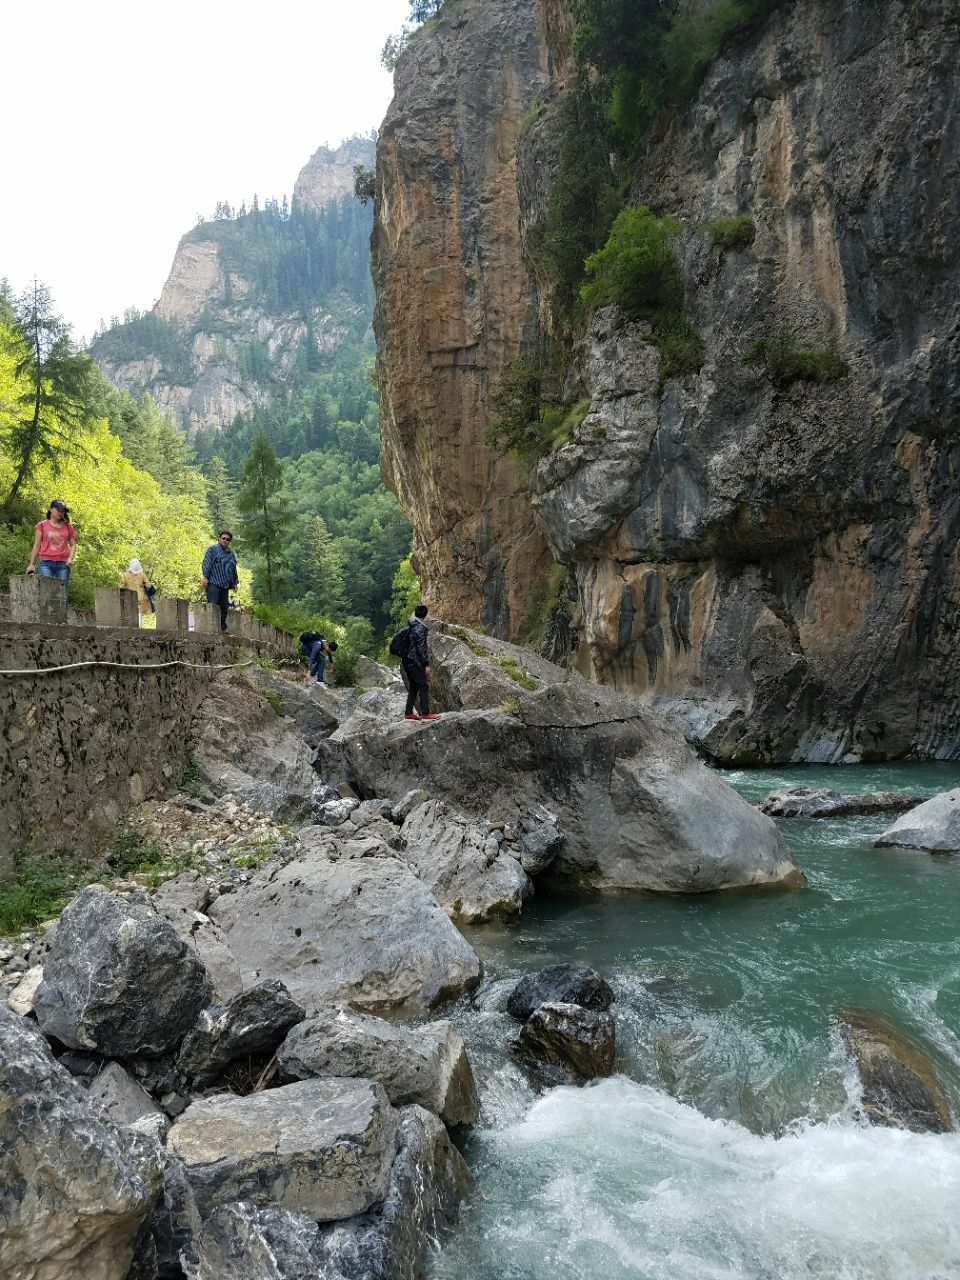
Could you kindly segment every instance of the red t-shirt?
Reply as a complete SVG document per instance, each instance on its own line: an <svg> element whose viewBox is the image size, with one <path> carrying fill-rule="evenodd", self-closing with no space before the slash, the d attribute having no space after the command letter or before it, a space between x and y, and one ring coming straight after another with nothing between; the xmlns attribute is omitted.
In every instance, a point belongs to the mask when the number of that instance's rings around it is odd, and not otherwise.
<svg viewBox="0 0 960 1280"><path fill-rule="evenodd" d="M70 543L76 537L76 532L71 523L54 524L50 519L45 519L37 523L35 528L41 532L41 540L38 559L65 563L68 559L70 554Z"/></svg>

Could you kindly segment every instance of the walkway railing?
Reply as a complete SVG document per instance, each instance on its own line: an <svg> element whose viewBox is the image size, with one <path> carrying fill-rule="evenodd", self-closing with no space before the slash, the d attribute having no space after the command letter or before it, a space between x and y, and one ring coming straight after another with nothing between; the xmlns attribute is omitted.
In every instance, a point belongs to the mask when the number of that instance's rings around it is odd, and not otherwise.
<svg viewBox="0 0 960 1280"><path fill-rule="evenodd" d="M69 625L66 583L54 578L18 575L9 579L9 608L7 616L10 622L59 626ZM221 636L219 605L192 602L176 597L161 597L156 600L156 632L185 634L193 632L206 636ZM137 592L123 588L95 588L95 606L94 623L97 627L139 629L140 623ZM297 646L293 636L261 621L249 612L231 611L228 619L233 637L260 645L268 645L293 653Z"/></svg>

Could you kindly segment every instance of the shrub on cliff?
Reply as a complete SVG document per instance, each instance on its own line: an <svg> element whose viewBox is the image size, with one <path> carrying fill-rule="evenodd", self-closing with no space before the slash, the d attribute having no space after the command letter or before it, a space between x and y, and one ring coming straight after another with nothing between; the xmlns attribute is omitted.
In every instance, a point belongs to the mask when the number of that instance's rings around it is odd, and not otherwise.
<svg viewBox="0 0 960 1280"><path fill-rule="evenodd" d="M776 386L784 388L800 381L827 384L840 380L849 373L849 364L834 351L803 348L789 329L782 329L769 338L757 340L748 349L743 358L743 364L763 366L768 377Z"/></svg>
<svg viewBox="0 0 960 1280"><path fill-rule="evenodd" d="M723 217L714 220L707 225L712 246L723 251L732 250L739 251L747 249L754 243L756 232L754 220L747 213L733 217Z"/></svg>
<svg viewBox="0 0 960 1280"><path fill-rule="evenodd" d="M486 441L499 453L510 453L525 465L531 465L539 458L569 441L589 410L590 399L574 401L561 397L557 370L552 362L545 361L537 354L525 354L505 366L492 400L497 416L486 434Z"/></svg>

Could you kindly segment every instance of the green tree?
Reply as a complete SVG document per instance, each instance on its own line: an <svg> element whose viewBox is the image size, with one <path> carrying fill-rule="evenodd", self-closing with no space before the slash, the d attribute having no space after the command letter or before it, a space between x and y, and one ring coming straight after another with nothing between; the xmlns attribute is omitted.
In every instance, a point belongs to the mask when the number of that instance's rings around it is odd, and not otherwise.
<svg viewBox="0 0 960 1280"><path fill-rule="evenodd" d="M262 564L267 602L272 605L279 597L280 590L289 573L289 566L285 552L286 539L292 520L290 509L283 494L283 473L274 448L264 433L260 432L255 439L242 470L237 505L240 516L240 534L242 546L253 552Z"/></svg>
<svg viewBox="0 0 960 1280"><path fill-rule="evenodd" d="M327 617L341 616L345 608L343 564L337 547L322 516L317 514L313 522L312 536L308 551L307 566L310 577L309 594L317 611Z"/></svg>
<svg viewBox="0 0 960 1280"><path fill-rule="evenodd" d="M420 602L420 582L409 557L401 562L393 576L390 606L390 621L396 630L405 625L416 604Z"/></svg>
<svg viewBox="0 0 960 1280"><path fill-rule="evenodd" d="M14 363L14 376L17 387L12 408L3 421L2 446L15 465L15 472L4 502L4 513L10 518L19 492L40 463L53 460L78 448L83 430L95 420L102 407L102 381L91 359L73 346L64 320L55 314L49 290L35 280L33 287L13 303L15 326L4 333Z"/></svg>
<svg viewBox="0 0 960 1280"><path fill-rule="evenodd" d="M237 502L237 487L230 475L222 458L215 455L206 468L207 494L207 503L210 514L211 529L216 536L223 528L232 531L240 526Z"/></svg>

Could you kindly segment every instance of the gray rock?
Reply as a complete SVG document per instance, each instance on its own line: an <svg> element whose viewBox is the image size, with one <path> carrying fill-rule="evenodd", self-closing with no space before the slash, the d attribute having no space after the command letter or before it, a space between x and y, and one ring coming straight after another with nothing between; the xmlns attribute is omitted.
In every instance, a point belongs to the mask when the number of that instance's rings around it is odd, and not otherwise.
<svg viewBox="0 0 960 1280"><path fill-rule="evenodd" d="M451 1125L472 1124L478 1115L478 1100L472 1071L461 1036L452 1023L446 1021L406 1026L344 1008L325 1012L293 1028L281 1047L278 1056L279 1074L284 1081L330 1076L363 1077L379 1081L393 1105L419 1104Z"/></svg>
<svg viewBox="0 0 960 1280"><path fill-rule="evenodd" d="M108 1062L90 1084L86 1093L89 1105L115 1124L129 1126L143 1119L162 1114L150 1096L141 1086L118 1062Z"/></svg>
<svg viewBox="0 0 960 1280"><path fill-rule="evenodd" d="M506 853L484 824L472 822L454 813L441 801L430 801L414 809L402 826L403 845L400 857L427 886L454 921L468 924L519 914L524 900L533 892L531 882L517 859Z"/></svg>
<svg viewBox="0 0 960 1280"><path fill-rule="evenodd" d="M96 1050L108 1057L159 1056L175 1048L210 998L210 985L202 964L167 923L145 908L131 906L98 888L85 889L63 912L35 999L36 1014L43 1031L70 1047Z"/></svg>
<svg viewBox="0 0 960 1280"><path fill-rule="evenodd" d="M544 683L539 692L525 693L515 685L516 715L490 709L450 714L424 724L382 720L359 712L333 735L364 791L396 799L418 785L478 822L494 814L513 824L535 805L543 804L559 817L566 838L550 871L551 878L583 886L693 893L736 887L795 886L806 883L776 827L698 760L680 736L635 700L543 663L537 668ZM439 669L452 661L447 655L465 647L455 640L436 658Z"/></svg>
<svg viewBox="0 0 960 1280"><path fill-rule="evenodd" d="M425 1110L414 1106L402 1109L398 1127L398 1152L390 1173L389 1186L382 1206L348 1221L331 1226L321 1232L321 1247L326 1263L346 1280L417 1280L425 1274L426 1250L454 1224L462 1201L473 1189L473 1179L439 1119Z"/></svg>
<svg viewBox="0 0 960 1280"><path fill-rule="evenodd" d="M319 852L305 855L280 868L263 869L248 885L218 900L210 909L239 960L246 984L251 984L264 975L277 976L308 1010L342 1001L370 1011L400 1010L421 1011L474 987L480 978L480 960L422 883L394 857L364 857L335 863Z"/></svg>
<svg viewBox="0 0 960 1280"><path fill-rule="evenodd" d="M430 798L427 792L419 788L413 788L402 796L400 800L392 807L391 815L394 821L402 824L416 808L428 802Z"/></svg>
<svg viewBox="0 0 960 1280"><path fill-rule="evenodd" d="M239 993L243 986L239 966L226 942L218 925L201 910L191 908L185 892L181 903L166 897L159 900L155 894L151 905L161 918L167 921L186 945L194 952L206 971L211 984L212 995L216 1000L224 1001ZM195 896L210 897L199 893Z"/></svg>
<svg viewBox="0 0 960 1280"><path fill-rule="evenodd" d="M339 1280L338 1276L325 1265L318 1224L304 1215L283 1210L258 1207L249 1200L217 1207L202 1223L195 1239L196 1261L187 1265L187 1280Z"/></svg>
<svg viewBox="0 0 960 1280"><path fill-rule="evenodd" d="M194 1228L220 1206L247 1199L259 1208L279 1208L306 1215L315 1221L329 1221L352 1216L383 1200L396 1147L396 1116L381 1086L369 1081L326 1079L304 1081L245 1096L223 1095L195 1102L170 1130L167 1141L168 1163L165 1181L167 1200L179 1230Z"/></svg>
<svg viewBox="0 0 960 1280"><path fill-rule="evenodd" d="M845 794L826 789L818 789L797 786L770 791L758 806L763 813L776 818L806 818L862 815L883 812L894 812L912 809L922 803L923 798L898 792L885 792Z"/></svg>
<svg viewBox="0 0 960 1280"><path fill-rule="evenodd" d="M877 847L890 846L911 848L928 851L932 853L960 851L960 787L936 796L912 809L881 834L874 842Z"/></svg>
<svg viewBox="0 0 960 1280"><path fill-rule="evenodd" d="M162 883L154 892L151 899L154 910L165 918L169 918L169 913L187 913L204 912L212 899L213 895L205 877L197 870L188 870Z"/></svg>
<svg viewBox="0 0 960 1280"><path fill-rule="evenodd" d="M327 826L336 827L344 823L359 806L360 802L355 799L340 797L321 804L316 811L317 820Z"/></svg>
<svg viewBox="0 0 960 1280"><path fill-rule="evenodd" d="M575 1004L587 1009L607 1010L615 999L613 990L602 976L589 966L564 963L546 967L521 979L510 994L506 1004L507 1013L523 1022L539 1007L550 1002Z"/></svg>
<svg viewBox="0 0 960 1280"><path fill-rule="evenodd" d="M125 1280L138 1230L151 1211L160 1189L160 1164L155 1147L132 1134L122 1142L115 1128L93 1114L79 1085L55 1062L37 1028L30 1022L0 1007L0 1230L0 1273L9 1280L72 1280L90 1276L102 1280Z"/></svg>
<svg viewBox="0 0 960 1280"><path fill-rule="evenodd" d="M838 1009L836 1022L844 1046L855 1062L862 1084L862 1110L871 1124L920 1132L939 1133L952 1132L955 1128L948 1099L926 1054L903 1030L884 1017L866 1009Z"/></svg>
<svg viewBox="0 0 960 1280"><path fill-rule="evenodd" d="M245 670L245 677L251 686L275 704L274 708L279 714L292 720L297 732L310 747L315 747L331 732L337 727L340 717L335 699L315 696L315 686L288 679L280 675L255 666Z"/></svg>
<svg viewBox="0 0 960 1280"><path fill-rule="evenodd" d="M312 811L314 789L320 780L313 767L316 752L288 718L281 716L267 698L256 693L241 674L229 674L213 684L199 712L195 756L204 779L216 794L230 793L255 809L282 816L305 816Z"/></svg>
<svg viewBox="0 0 960 1280"><path fill-rule="evenodd" d="M171 1124L170 1120L166 1113L158 1110L147 1115L142 1116L130 1123L128 1127L136 1133L153 1141L162 1147L164 1143Z"/></svg>
<svg viewBox="0 0 960 1280"><path fill-rule="evenodd" d="M27 970L7 998L7 1007L13 1012L21 1016L25 1016L33 1012L36 993L43 979L43 966L38 964Z"/></svg>
<svg viewBox="0 0 960 1280"><path fill-rule="evenodd" d="M551 1002L538 1007L519 1031L517 1046L520 1055L532 1064L548 1083L559 1083L566 1080L582 1081L609 1076L613 1069L615 1053L615 1023L610 1013L583 1008L579 1005Z"/></svg>
<svg viewBox="0 0 960 1280"><path fill-rule="evenodd" d="M244 1056L272 1054L292 1027L303 1020L305 1013L302 1007L292 1000L281 982L275 979L261 982L223 1004L215 1005L201 1012L196 1025L184 1038L177 1063L178 1070L198 1088L214 1082L230 1063Z"/></svg>
<svg viewBox="0 0 960 1280"><path fill-rule="evenodd" d="M520 848L520 863L529 876L536 876L547 870L554 862L563 844L563 833L558 817L543 805L537 805L520 814L517 824Z"/></svg>

